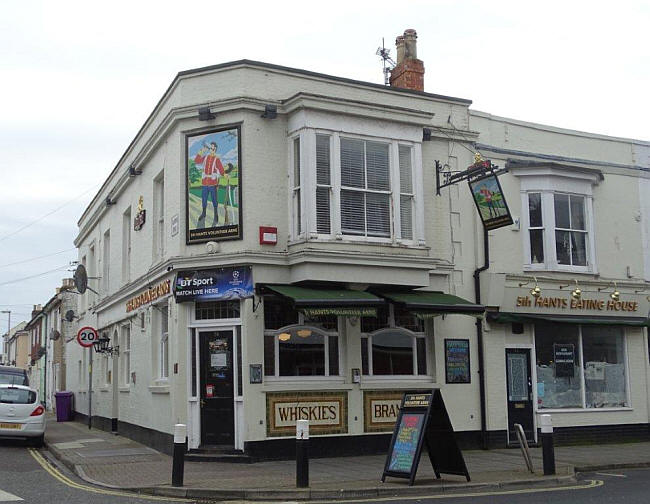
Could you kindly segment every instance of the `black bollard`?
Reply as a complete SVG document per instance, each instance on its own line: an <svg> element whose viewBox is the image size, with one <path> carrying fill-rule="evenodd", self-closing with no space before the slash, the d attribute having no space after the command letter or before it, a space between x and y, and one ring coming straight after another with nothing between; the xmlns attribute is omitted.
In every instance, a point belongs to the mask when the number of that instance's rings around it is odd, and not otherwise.
<svg viewBox="0 0 650 504"><path fill-rule="evenodd" d="M183 487L184 469L184 459L186 435L186 424L175 424L174 429L173 465L172 470L172 486L177 487Z"/></svg>
<svg viewBox="0 0 650 504"><path fill-rule="evenodd" d="M309 424L308 420L298 420L296 427L296 488L305 488L309 487L309 456L308 452L309 442Z"/></svg>
<svg viewBox="0 0 650 504"><path fill-rule="evenodd" d="M552 418L550 414L544 414L540 416L542 446L543 454L543 469L544 475L554 475L556 472L555 466L553 433Z"/></svg>

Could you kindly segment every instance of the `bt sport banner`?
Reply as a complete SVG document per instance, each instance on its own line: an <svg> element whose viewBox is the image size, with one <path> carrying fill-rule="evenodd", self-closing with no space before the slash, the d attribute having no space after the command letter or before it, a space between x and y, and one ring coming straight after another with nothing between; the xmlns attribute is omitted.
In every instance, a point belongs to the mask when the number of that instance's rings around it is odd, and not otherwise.
<svg viewBox="0 0 650 504"><path fill-rule="evenodd" d="M242 238L241 223L241 175L240 126L186 135L186 224L188 244Z"/></svg>
<svg viewBox="0 0 650 504"><path fill-rule="evenodd" d="M249 298L254 296L254 288L252 278L252 268L248 266L241 266L237 267L228 267L206 270L181 271L177 273L174 285L174 294L176 302L207 301L214 301Z"/></svg>

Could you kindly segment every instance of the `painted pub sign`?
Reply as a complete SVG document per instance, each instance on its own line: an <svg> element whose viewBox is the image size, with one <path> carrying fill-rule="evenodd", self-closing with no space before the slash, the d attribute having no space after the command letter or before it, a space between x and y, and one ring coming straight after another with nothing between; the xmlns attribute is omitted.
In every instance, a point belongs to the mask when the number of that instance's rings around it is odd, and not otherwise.
<svg viewBox="0 0 650 504"><path fill-rule="evenodd" d="M187 244L224 240L237 239L242 238L241 174L240 126L186 135L186 212Z"/></svg>

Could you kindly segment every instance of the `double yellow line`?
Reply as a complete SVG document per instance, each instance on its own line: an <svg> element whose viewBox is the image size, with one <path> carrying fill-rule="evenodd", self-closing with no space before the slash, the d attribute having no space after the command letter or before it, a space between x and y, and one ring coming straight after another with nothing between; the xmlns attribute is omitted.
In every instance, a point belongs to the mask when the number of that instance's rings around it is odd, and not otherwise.
<svg viewBox="0 0 650 504"><path fill-rule="evenodd" d="M65 476L48 462L37 450L29 447L29 452L32 456L39 464L45 470L53 477L64 484L70 487L88 492L99 494L142 499L155 501L178 502L195 502L194 500L182 498L177 498L161 496L154 496L115 490L104 489L78 483Z"/></svg>

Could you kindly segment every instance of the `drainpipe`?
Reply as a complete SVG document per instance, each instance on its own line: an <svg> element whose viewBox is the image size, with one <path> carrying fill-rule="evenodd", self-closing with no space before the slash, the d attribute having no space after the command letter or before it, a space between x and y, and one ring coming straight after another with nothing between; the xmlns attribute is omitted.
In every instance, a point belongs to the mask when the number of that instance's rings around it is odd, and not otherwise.
<svg viewBox="0 0 650 504"><path fill-rule="evenodd" d="M485 388L483 339L482 320L477 318L476 321L476 328L478 351L479 375L480 408L481 424L481 449L488 450L486 420L486 405ZM483 238L484 252L484 265L474 271L475 299L477 304L481 304L480 287L480 273L489 268L489 252L488 231L484 228Z"/></svg>

